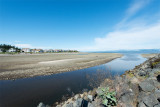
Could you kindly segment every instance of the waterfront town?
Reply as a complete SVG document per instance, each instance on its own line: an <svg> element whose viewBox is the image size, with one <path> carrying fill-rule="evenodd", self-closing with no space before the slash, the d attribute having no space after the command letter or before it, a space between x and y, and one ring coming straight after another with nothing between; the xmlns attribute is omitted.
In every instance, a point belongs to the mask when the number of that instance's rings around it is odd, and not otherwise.
<svg viewBox="0 0 160 107"><path fill-rule="evenodd" d="M35 49L27 48L19 48L11 45L1 44L0 47L0 53L51 53L66 52L78 52L77 50L73 50L67 49L69 50L59 49L39 49L33 48Z"/></svg>
<svg viewBox="0 0 160 107"><path fill-rule="evenodd" d="M28 53L52 53L56 52L54 53L59 52L79 52L76 50L70 50L56 49L33 49L27 48L23 48L22 47L21 52Z"/></svg>

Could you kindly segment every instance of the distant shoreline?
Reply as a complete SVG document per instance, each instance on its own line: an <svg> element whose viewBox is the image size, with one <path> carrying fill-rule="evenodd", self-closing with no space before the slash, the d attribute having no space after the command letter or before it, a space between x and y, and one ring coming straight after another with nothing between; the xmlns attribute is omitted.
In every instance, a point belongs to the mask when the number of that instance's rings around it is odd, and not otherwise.
<svg viewBox="0 0 160 107"><path fill-rule="evenodd" d="M80 52L76 53L59 53L41 54L36 54L18 55L19 54L13 55L0 55L0 80L9 80L21 78L25 78L37 76L48 75L54 74L71 71L87 68L106 63L114 59L119 58L123 56L122 54L114 53L85 53Z"/></svg>
<svg viewBox="0 0 160 107"><path fill-rule="evenodd" d="M157 55L159 53L154 53L152 54L141 54L141 56L148 59L153 57Z"/></svg>

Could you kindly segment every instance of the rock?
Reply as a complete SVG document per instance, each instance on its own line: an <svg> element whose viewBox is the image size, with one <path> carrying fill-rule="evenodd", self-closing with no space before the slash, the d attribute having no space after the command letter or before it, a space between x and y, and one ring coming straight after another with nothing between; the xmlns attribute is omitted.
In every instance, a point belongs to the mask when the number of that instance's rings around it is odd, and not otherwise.
<svg viewBox="0 0 160 107"><path fill-rule="evenodd" d="M76 107L81 107L82 105L83 99L82 98L78 98L74 103L73 106Z"/></svg>
<svg viewBox="0 0 160 107"><path fill-rule="evenodd" d="M93 96L92 95L88 95L88 99L91 101L93 101Z"/></svg>
<svg viewBox="0 0 160 107"><path fill-rule="evenodd" d="M88 103L88 107L95 107L92 103Z"/></svg>
<svg viewBox="0 0 160 107"><path fill-rule="evenodd" d="M127 104L129 104L133 103L134 99L134 97L133 93L129 92L125 92L121 97L121 101Z"/></svg>
<svg viewBox="0 0 160 107"><path fill-rule="evenodd" d="M37 107L46 107L41 101Z"/></svg>
<svg viewBox="0 0 160 107"><path fill-rule="evenodd" d="M86 96L85 95L83 99L85 100L88 100L88 97Z"/></svg>
<svg viewBox="0 0 160 107"><path fill-rule="evenodd" d="M79 93L78 95L77 93L74 97L75 101L76 100L81 97L80 96Z"/></svg>
<svg viewBox="0 0 160 107"><path fill-rule="evenodd" d="M73 103L69 103L68 105L67 103L65 107L73 107Z"/></svg>
<svg viewBox="0 0 160 107"><path fill-rule="evenodd" d="M96 94L96 89L94 89L91 93L92 96L95 97L96 97L97 93Z"/></svg>
<svg viewBox="0 0 160 107"><path fill-rule="evenodd" d="M80 94L80 98L83 98L84 95L82 94Z"/></svg>
<svg viewBox="0 0 160 107"><path fill-rule="evenodd" d="M140 76L146 76L147 73L145 71L141 71L137 74Z"/></svg>
<svg viewBox="0 0 160 107"><path fill-rule="evenodd" d="M159 89L160 89L160 84L157 80L153 80L154 84L155 87Z"/></svg>
<svg viewBox="0 0 160 107"><path fill-rule="evenodd" d="M155 105L159 103L155 96L153 95L155 94L150 94L150 95L145 97L142 99L144 104L148 106L149 107L153 107Z"/></svg>
<svg viewBox="0 0 160 107"><path fill-rule="evenodd" d="M133 77L130 81L132 82L130 83L137 84L139 83L139 80L135 77Z"/></svg>
<svg viewBox="0 0 160 107"><path fill-rule="evenodd" d="M96 92L99 96L100 93L103 93L101 89L97 89Z"/></svg>
<svg viewBox="0 0 160 107"><path fill-rule="evenodd" d="M157 76L157 81L160 82L160 75Z"/></svg>
<svg viewBox="0 0 160 107"><path fill-rule="evenodd" d="M158 104L153 107L160 107L160 104Z"/></svg>
<svg viewBox="0 0 160 107"><path fill-rule="evenodd" d="M146 107L144 103L142 102L141 101L138 105L138 107Z"/></svg>
<svg viewBox="0 0 160 107"><path fill-rule="evenodd" d="M142 91L138 94L138 102L141 102L144 97L148 95L146 92Z"/></svg>
<svg viewBox="0 0 160 107"><path fill-rule="evenodd" d="M160 97L160 90L156 89L154 92L154 94L158 100Z"/></svg>
<svg viewBox="0 0 160 107"><path fill-rule="evenodd" d="M150 92L156 87L153 86L153 82L151 80L148 80L141 82L139 85L142 90L146 92Z"/></svg>

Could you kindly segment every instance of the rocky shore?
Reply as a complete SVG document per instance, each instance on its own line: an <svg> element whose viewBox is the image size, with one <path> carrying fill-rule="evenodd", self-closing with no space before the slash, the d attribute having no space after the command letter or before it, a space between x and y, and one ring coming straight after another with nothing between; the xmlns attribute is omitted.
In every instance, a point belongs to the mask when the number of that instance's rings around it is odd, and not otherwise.
<svg viewBox="0 0 160 107"><path fill-rule="evenodd" d="M113 79L107 79L97 88L88 92L85 92L81 94L78 94L71 98L57 105L56 107L111 107L109 106L118 107L160 107L160 54L152 58L150 58L146 61L133 69L125 72L126 73L120 76L117 76ZM44 103L39 103L38 107L48 107L43 104Z"/></svg>

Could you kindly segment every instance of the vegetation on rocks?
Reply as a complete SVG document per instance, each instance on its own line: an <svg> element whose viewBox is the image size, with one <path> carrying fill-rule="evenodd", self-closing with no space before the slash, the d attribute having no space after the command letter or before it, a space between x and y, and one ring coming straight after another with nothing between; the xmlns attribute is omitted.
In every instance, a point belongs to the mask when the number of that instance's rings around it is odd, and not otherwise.
<svg viewBox="0 0 160 107"><path fill-rule="evenodd" d="M109 107L112 106L116 106L116 99L115 95L116 97L116 92L115 91L111 92L110 93L109 87L105 87L103 88L104 87L98 89L99 92L98 95L102 100L102 104L104 104L104 105Z"/></svg>

